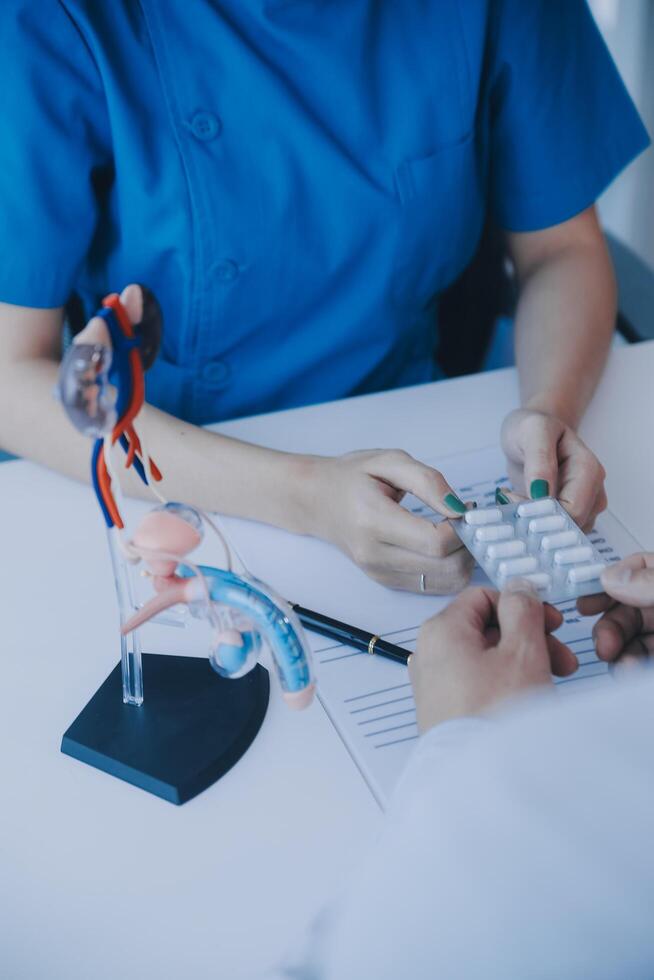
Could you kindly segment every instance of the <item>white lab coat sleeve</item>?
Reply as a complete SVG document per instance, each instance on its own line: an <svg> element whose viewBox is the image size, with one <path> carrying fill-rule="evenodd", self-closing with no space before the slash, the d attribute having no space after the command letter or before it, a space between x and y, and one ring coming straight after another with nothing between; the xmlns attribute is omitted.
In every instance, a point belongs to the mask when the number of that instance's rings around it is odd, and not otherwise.
<svg viewBox="0 0 654 980"><path fill-rule="evenodd" d="M432 784L439 765L471 740L482 737L489 724L487 720L479 718L462 718L448 721L431 729L420 737L413 750L396 788L379 840L372 842L373 853L377 854L389 847L393 849L393 838L404 833L415 819L415 810L425 818L424 791ZM270 980L322 980L333 975L329 965L330 951L343 914L343 904L346 899L345 894L322 910L298 944L297 948L287 955L283 964L270 974Z"/></svg>
<svg viewBox="0 0 654 980"><path fill-rule="evenodd" d="M305 943L275 977L308 980L546 980L646 980L654 976L654 671L636 671L632 680L577 697L530 696L510 706L492 722L467 720L446 723L418 740L378 836L352 874L341 897L316 922Z"/></svg>

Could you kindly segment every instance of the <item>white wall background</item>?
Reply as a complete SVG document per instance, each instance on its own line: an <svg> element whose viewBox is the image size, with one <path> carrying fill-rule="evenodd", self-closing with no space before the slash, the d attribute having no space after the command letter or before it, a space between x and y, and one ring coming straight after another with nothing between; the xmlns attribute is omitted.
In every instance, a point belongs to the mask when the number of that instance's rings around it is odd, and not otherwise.
<svg viewBox="0 0 654 980"><path fill-rule="evenodd" d="M652 137L654 138L654 0L589 0L592 10L631 94ZM600 200L600 210L604 225L633 248L654 268L654 148L650 147L612 186Z"/></svg>

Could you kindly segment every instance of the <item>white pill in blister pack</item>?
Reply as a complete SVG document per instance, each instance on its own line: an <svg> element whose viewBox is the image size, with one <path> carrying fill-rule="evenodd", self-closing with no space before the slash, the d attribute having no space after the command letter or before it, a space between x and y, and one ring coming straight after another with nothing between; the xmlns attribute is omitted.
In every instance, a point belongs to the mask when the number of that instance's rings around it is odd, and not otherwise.
<svg viewBox="0 0 654 980"><path fill-rule="evenodd" d="M477 542L487 542L507 540L514 537L515 532L513 526L508 524L503 523L501 524L489 525L483 526L477 529L474 534L474 540Z"/></svg>
<svg viewBox="0 0 654 980"><path fill-rule="evenodd" d="M486 552L487 558L493 561L497 560L501 558L513 557L524 554L528 550L524 541L514 539L499 543L489 545Z"/></svg>
<svg viewBox="0 0 654 980"><path fill-rule="evenodd" d="M591 545L583 545L581 546L567 548L555 551L553 556L555 564L562 565L573 565L588 561L593 558L593 550Z"/></svg>
<svg viewBox="0 0 654 980"><path fill-rule="evenodd" d="M530 582L539 590L545 590L550 588L552 581L551 575L545 572L538 572L533 574L528 574L524 576L525 580Z"/></svg>
<svg viewBox="0 0 654 980"><path fill-rule="evenodd" d="M499 507L488 508L469 510L464 517L465 523L471 526L478 526L500 522L502 519L502 514Z"/></svg>
<svg viewBox="0 0 654 980"><path fill-rule="evenodd" d="M564 548L578 543L579 536L575 530L568 530L556 534L543 536L540 543L541 549L548 551L560 548Z"/></svg>
<svg viewBox="0 0 654 980"><path fill-rule="evenodd" d="M603 562L589 565L584 565L571 569L568 574L569 581L573 584L577 584L598 579L606 566Z"/></svg>
<svg viewBox="0 0 654 980"><path fill-rule="evenodd" d="M498 573L502 578L536 571L538 568L538 560L533 556L522 557L501 561L498 567Z"/></svg>
<svg viewBox="0 0 654 980"><path fill-rule="evenodd" d="M535 517L552 514L556 513L556 504L554 500L547 498L546 499L526 502L522 503L517 506L517 516L521 518L526 518Z"/></svg>
<svg viewBox="0 0 654 980"><path fill-rule="evenodd" d="M514 576L524 577L536 587L544 601L558 602L601 591L600 574L606 566L599 551L569 516L559 502L551 497L514 504L497 505L468 511L463 519L451 520L453 528L493 583L501 589Z"/></svg>
<svg viewBox="0 0 654 980"><path fill-rule="evenodd" d="M532 534L563 530L566 526L566 520L560 515L553 515L530 519L527 531Z"/></svg>

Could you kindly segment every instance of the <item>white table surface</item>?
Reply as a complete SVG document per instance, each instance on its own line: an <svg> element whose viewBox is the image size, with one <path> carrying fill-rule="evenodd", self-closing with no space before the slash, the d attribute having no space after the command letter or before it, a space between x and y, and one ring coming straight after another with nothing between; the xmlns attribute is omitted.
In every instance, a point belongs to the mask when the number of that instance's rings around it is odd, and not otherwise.
<svg viewBox="0 0 654 980"><path fill-rule="evenodd" d="M59 753L60 736L116 662L110 574L103 532L91 491L23 461L0 465L0 511L3 697L0 719L0 975L15 980L99 980L120 978L253 978L278 957L299 925L311 916L339 883L381 818L379 810L319 704L300 716L289 712L274 695L260 735L236 768L203 794L179 809ZM514 371L494 373L229 423L221 431L287 450L336 453L359 448L398 446L426 459L496 443L502 417L517 401ZM641 545L654 550L654 453L654 342L613 351L606 374L581 431L607 467L610 507ZM303 575L302 603L312 601L311 575Z"/></svg>

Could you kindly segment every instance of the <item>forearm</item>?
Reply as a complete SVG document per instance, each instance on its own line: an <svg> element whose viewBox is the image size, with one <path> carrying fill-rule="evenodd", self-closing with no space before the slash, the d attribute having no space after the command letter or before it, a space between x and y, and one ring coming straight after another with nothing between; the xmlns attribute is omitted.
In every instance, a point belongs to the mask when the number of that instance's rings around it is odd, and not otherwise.
<svg viewBox="0 0 654 980"><path fill-rule="evenodd" d="M571 246L558 252L539 264L524 277L517 312L515 330L516 359L519 373L522 406L555 415L576 429L601 375L608 355L616 315L616 290L612 267L605 248L594 244Z"/></svg>
<svg viewBox="0 0 654 980"><path fill-rule="evenodd" d="M139 426L147 437L148 449L165 475L160 488L167 498L181 500L208 510L259 520L301 533L306 531L303 485L307 459L226 438L182 421L151 406L146 406ZM58 377L58 364L49 357L18 360L3 370L0 380L0 446L76 479L89 481L91 441L74 430L52 393ZM149 493L132 471L122 472L121 483L126 494L149 498Z"/></svg>

